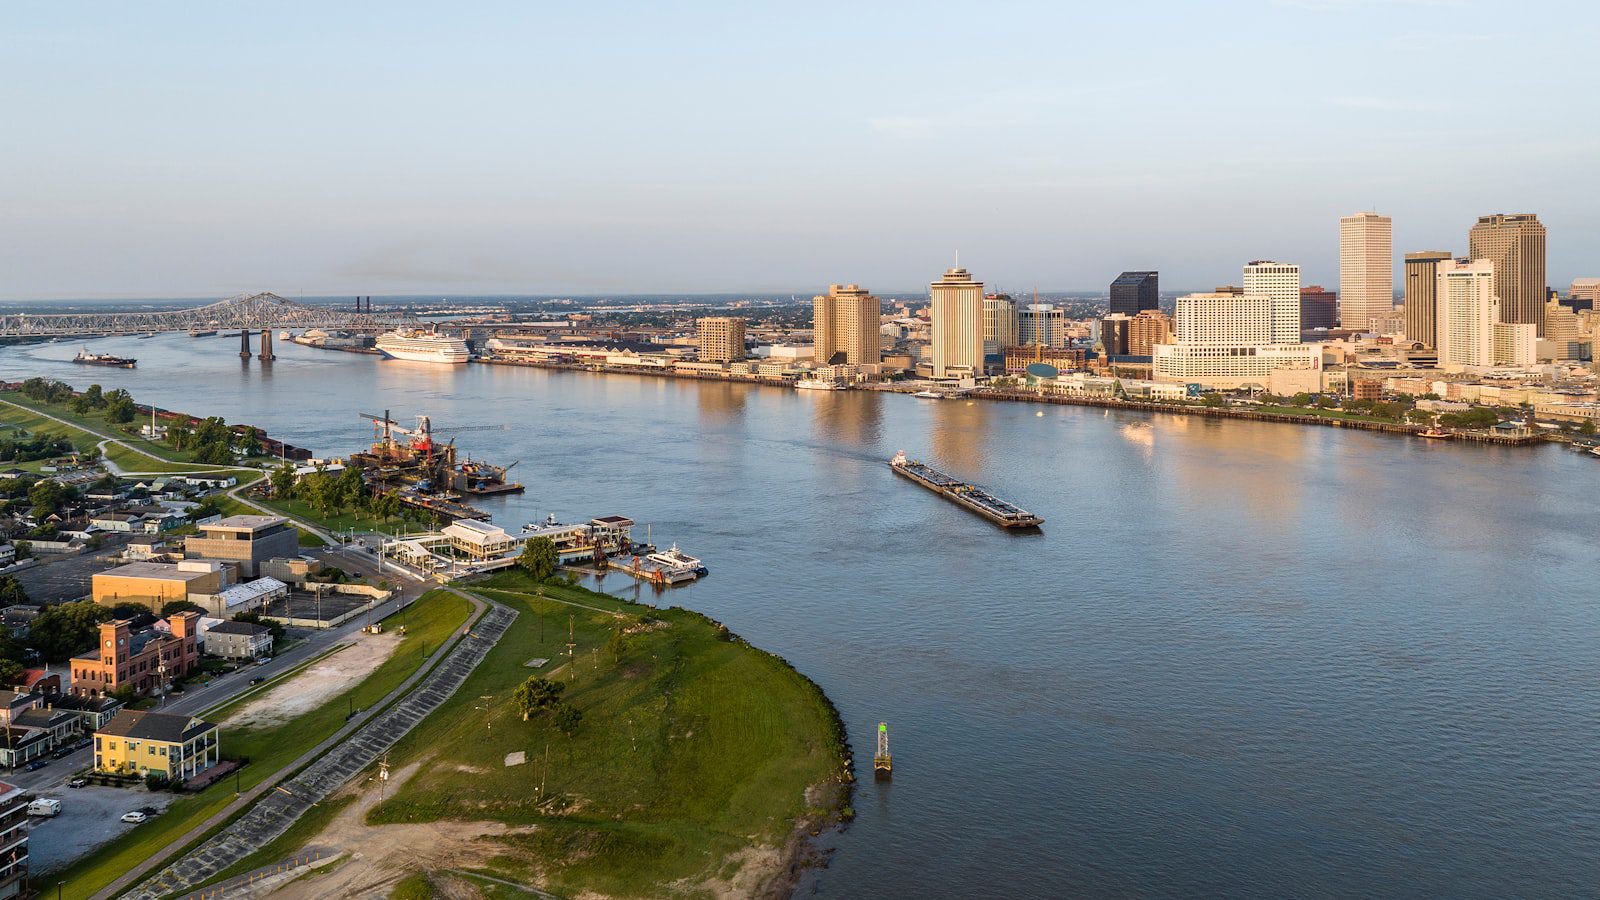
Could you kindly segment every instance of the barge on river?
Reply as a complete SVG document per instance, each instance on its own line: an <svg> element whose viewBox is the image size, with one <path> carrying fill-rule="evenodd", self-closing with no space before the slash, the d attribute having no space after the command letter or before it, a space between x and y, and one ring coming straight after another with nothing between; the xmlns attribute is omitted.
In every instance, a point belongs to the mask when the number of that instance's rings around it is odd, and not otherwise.
<svg viewBox="0 0 1600 900"><path fill-rule="evenodd" d="M1042 525L1044 520L1023 509L996 497L978 486L962 481L917 461L909 460L902 450L890 460L889 465L898 474L980 515L1001 527L1009 529L1035 528Z"/></svg>

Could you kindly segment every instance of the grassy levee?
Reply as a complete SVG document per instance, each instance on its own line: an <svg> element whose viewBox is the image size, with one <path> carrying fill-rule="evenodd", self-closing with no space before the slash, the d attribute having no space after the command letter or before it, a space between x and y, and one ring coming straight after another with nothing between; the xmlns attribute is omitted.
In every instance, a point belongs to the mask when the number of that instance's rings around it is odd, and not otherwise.
<svg viewBox="0 0 1600 900"><path fill-rule="evenodd" d="M226 494L219 494L214 497L220 513L225 516L240 515L260 515L260 510ZM299 547L324 547L327 543L311 532L297 527ZM240 479L241 485L249 485L265 477L265 472L257 475L243 475ZM270 508L278 508L265 503L261 504Z"/></svg>
<svg viewBox="0 0 1600 900"><path fill-rule="evenodd" d="M836 715L819 689L780 659L745 643L699 613L679 609L653 610L578 588L536 586L520 572L505 572L473 585L474 591L520 610L520 617L458 693L461 698L421 723L390 753L391 768L418 762L419 770L368 816L372 824L453 819L539 826L537 830L499 838L503 851L489 863L488 872L565 895L654 896L732 874L734 855L751 846L782 849L803 817L828 815L838 800L807 801L808 787L839 782L847 752ZM570 683L563 697L584 716L573 736L561 734L545 714L524 723L510 701L513 688L535 673ZM619 624L634 629L618 662L605 646ZM565 666L569 616L577 646L574 666ZM524 751L526 764L506 767L505 756ZM539 670L525 665L536 656L551 660ZM614 613L561 604L565 599Z"/></svg>
<svg viewBox="0 0 1600 900"><path fill-rule="evenodd" d="M248 756L251 762L240 771L240 788L250 789L341 728L352 706L360 710L378 702L420 666L468 618L472 604L446 591L432 591L393 618L403 615L407 631L393 655L364 680L303 715L278 725L234 730L223 726L220 746L227 756ZM98 849L71 866L49 875L50 881L64 881L63 898L87 898L139 862L174 841L234 800L234 779L229 778L194 795L180 798L160 815ZM216 722L246 700L242 698L201 713ZM137 795L130 794L130 807L137 805Z"/></svg>
<svg viewBox="0 0 1600 900"><path fill-rule="evenodd" d="M0 403L0 423L25 430L32 434L51 434L67 437L80 452L90 450L97 446L101 438L84 429L66 426L32 411L32 404L25 403L25 399L18 392L0 392L0 399L27 404L30 409L20 409L15 406Z"/></svg>
<svg viewBox="0 0 1600 900"><path fill-rule="evenodd" d="M128 423L112 424L98 411L82 414L76 413L66 404L41 403L14 391L0 392L0 398L36 411L44 412L73 424L94 437L88 446L93 446L107 437L125 440L157 458L176 463L187 463L192 461L192 454L174 450L164 445L146 440L138 431L142 422L138 420ZM64 430L64 426L57 422L45 420L58 434Z"/></svg>

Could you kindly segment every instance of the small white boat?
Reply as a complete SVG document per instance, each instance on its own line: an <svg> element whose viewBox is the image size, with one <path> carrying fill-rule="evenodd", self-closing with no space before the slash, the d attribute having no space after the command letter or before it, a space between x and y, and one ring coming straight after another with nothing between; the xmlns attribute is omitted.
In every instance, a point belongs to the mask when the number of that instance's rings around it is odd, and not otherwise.
<svg viewBox="0 0 1600 900"><path fill-rule="evenodd" d="M938 392L927 390L912 393L913 397L924 399L940 400L944 399L944 395Z"/></svg>
<svg viewBox="0 0 1600 900"><path fill-rule="evenodd" d="M691 573L696 577L707 574L707 570L700 560L680 551L675 543L669 550L650 553L645 557L649 561L658 564L670 573L686 572Z"/></svg>
<svg viewBox="0 0 1600 900"><path fill-rule="evenodd" d="M844 385L836 381L812 378L796 380L795 385L796 390L819 390L832 391L845 390Z"/></svg>

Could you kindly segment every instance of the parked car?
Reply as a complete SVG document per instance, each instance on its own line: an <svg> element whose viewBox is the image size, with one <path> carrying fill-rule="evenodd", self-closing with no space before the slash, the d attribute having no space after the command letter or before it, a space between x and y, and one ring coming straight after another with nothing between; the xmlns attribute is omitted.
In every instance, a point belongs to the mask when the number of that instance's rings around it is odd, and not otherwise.
<svg viewBox="0 0 1600 900"><path fill-rule="evenodd" d="M66 785L70 788L81 788L87 785L87 780L81 777L77 777L70 780Z"/></svg>
<svg viewBox="0 0 1600 900"><path fill-rule="evenodd" d="M140 824L146 822L148 817L145 813L138 811L133 811L123 814L119 819L125 823Z"/></svg>
<svg viewBox="0 0 1600 900"><path fill-rule="evenodd" d="M75 747L64 747L56 749L51 755L51 759L61 759L75 752Z"/></svg>
<svg viewBox="0 0 1600 900"><path fill-rule="evenodd" d="M93 745L93 738L85 737L72 746L74 750L91 748Z"/></svg>
<svg viewBox="0 0 1600 900"><path fill-rule="evenodd" d="M49 760L41 758L32 761L25 766L25 770L30 772L39 770L49 764Z"/></svg>
<svg viewBox="0 0 1600 900"><path fill-rule="evenodd" d="M263 683L266 678L259 676L249 679L249 685L257 685Z"/></svg>

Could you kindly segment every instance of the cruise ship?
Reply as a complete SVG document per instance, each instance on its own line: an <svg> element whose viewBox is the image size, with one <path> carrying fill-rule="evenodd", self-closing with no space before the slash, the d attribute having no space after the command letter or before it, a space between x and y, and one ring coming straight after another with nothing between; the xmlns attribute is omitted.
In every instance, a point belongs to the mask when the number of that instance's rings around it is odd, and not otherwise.
<svg viewBox="0 0 1600 900"><path fill-rule="evenodd" d="M469 361L470 351L462 339L432 332L412 331L393 331L379 336L374 346L385 355L395 359L444 364L463 364Z"/></svg>

